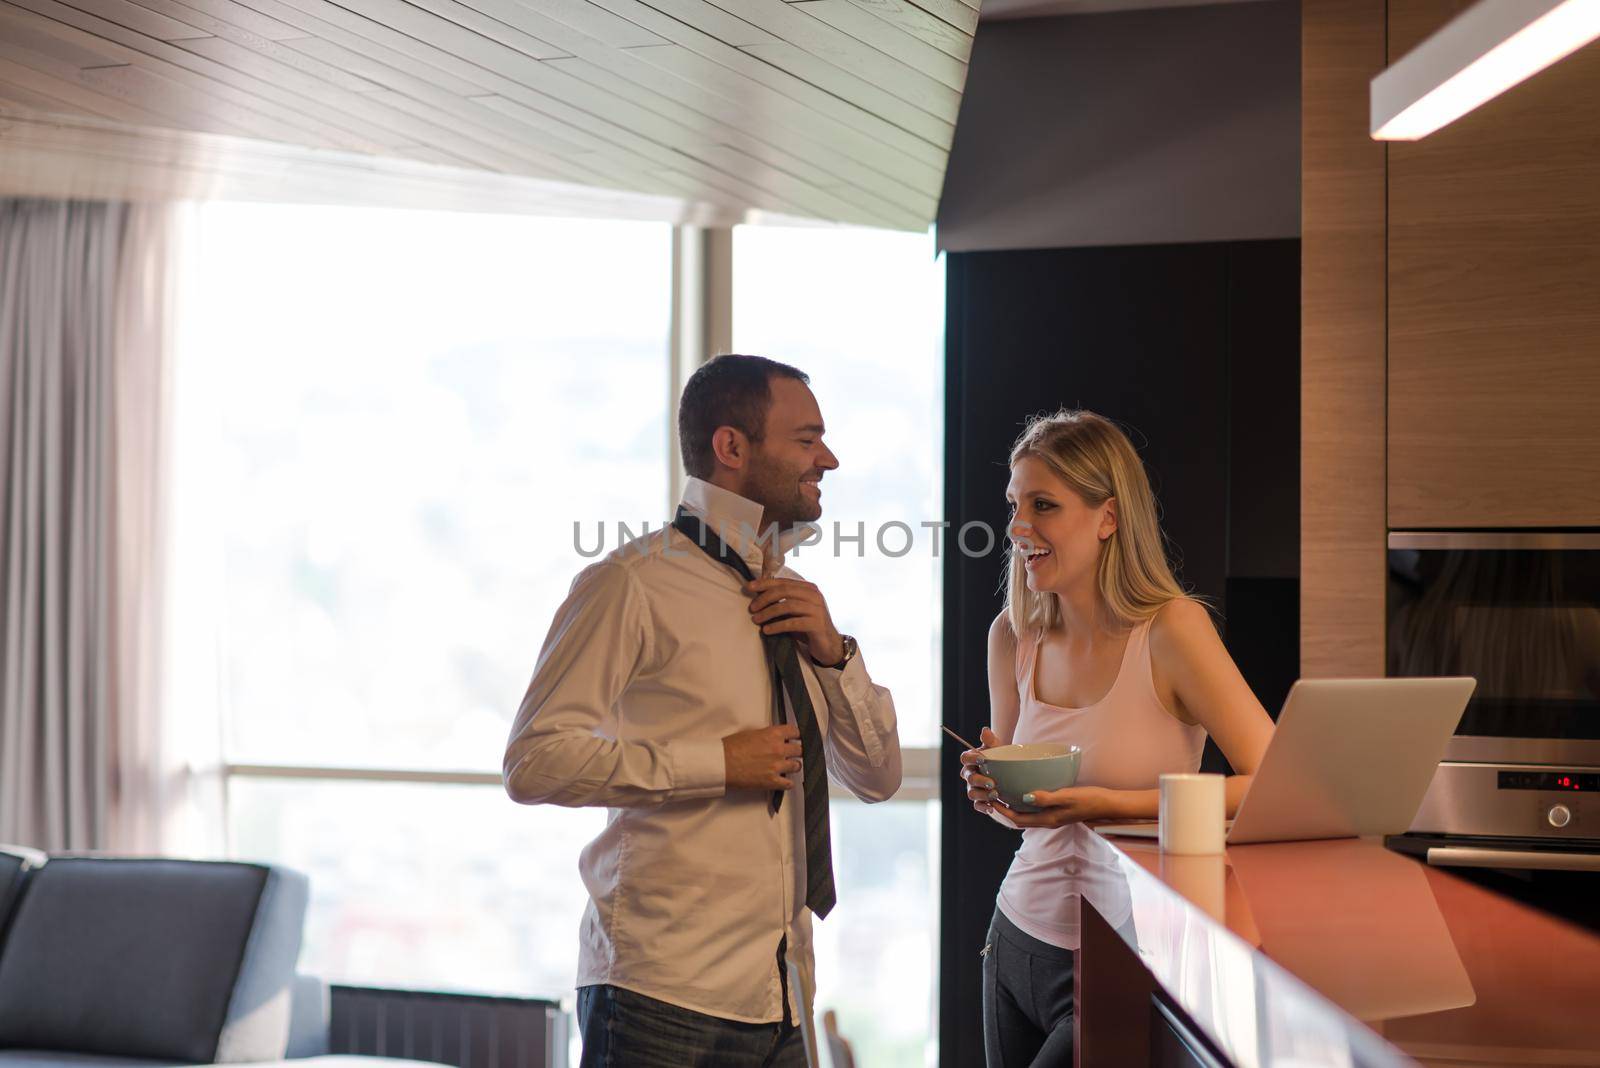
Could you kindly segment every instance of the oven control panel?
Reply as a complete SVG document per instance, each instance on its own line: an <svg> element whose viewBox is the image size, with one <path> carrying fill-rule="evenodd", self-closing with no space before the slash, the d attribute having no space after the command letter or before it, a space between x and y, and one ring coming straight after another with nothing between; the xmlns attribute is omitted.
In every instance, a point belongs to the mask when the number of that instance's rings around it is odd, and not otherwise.
<svg viewBox="0 0 1600 1068"><path fill-rule="evenodd" d="M1600 767L1484 763L1443 761L1411 827L1412 832L1448 835L1470 835L1600 841L1600 795L1600 781Z"/></svg>
<svg viewBox="0 0 1600 1068"><path fill-rule="evenodd" d="M1600 773L1569 770L1501 770L1498 774L1498 790L1529 790L1575 792L1600 792Z"/></svg>

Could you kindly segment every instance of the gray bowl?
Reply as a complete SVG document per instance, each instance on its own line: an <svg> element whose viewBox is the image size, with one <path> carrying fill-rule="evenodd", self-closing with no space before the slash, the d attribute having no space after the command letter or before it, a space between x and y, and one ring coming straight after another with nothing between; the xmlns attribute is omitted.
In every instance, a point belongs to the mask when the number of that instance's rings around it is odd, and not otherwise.
<svg viewBox="0 0 1600 1068"><path fill-rule="evenodd" d="M1000 800L1014 810L1021 812L1037 812L1037 807L1024 804L1021 799L1024 794L1037 791L1062 789L1074 785L1078 775L1082 752L1080 747L1063 743L1044 742L1000 746L984 750L983 773L995 781Z"/></svg>

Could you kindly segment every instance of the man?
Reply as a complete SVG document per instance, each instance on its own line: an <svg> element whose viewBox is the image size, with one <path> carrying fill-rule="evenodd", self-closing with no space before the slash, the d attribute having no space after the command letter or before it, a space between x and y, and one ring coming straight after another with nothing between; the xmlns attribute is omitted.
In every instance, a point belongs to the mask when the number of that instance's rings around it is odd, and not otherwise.
<svg viewBox="0 0 1600 1068"><path fill-rule="evenodd" d="M823 441L824 421L802 371L764 358L729 354L701 366L684 388L678 422L687 483L675 524L624 545L580 573L553 623L511 733L504 761L505 789L518 803L608 807L607 827L583 852L579 868L592 899L582 920L578 1006L585 1068L785 1068L807 1064L813 965L809 913L824 917L834 901L826 800L829 776L866 802L887 800L901 784L900 752L891 694L870 680L854 639L837 631L822 593L781 563L821 513L821 479L839 463Z"/></svg>

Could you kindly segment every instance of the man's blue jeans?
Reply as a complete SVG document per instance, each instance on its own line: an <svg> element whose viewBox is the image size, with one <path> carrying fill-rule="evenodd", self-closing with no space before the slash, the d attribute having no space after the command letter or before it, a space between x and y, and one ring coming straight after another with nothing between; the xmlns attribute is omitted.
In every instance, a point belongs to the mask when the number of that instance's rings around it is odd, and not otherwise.
<svg viewBox="0 0 1600 1068"><path fill-rule="evenodd" d="M732 1021L692 1011L615 986L595 985L579 987L577 1007L583 1049L579 1068L804 1068L807 1064L801 1030L789 1023L754 1024Z"/></svg>

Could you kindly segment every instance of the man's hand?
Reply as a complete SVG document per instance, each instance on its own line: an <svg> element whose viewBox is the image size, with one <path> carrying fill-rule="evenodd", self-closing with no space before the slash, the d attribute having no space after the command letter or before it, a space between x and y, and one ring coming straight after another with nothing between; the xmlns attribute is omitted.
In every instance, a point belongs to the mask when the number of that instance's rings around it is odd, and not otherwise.
<svg viewBox="0 0 1600 1068"><path fill-rule="evenodd" d="M837 665L844 657L843 639L832 621L823 595L815 584L801 580L772 577L763 577L744 584L744 591L752 597L749 607L754 623L760 625L763 634L793 633L806 652L815 663L825 666Z"/></svg>
<svg viewBox="0 0 1600 1068"><path fill-rule="evenodd" d="M795 782L785 776L800 772L802 748L797 724L786 723L764 728L736 733L723 738L725 765L726 789L791 790Z"/></svg>

